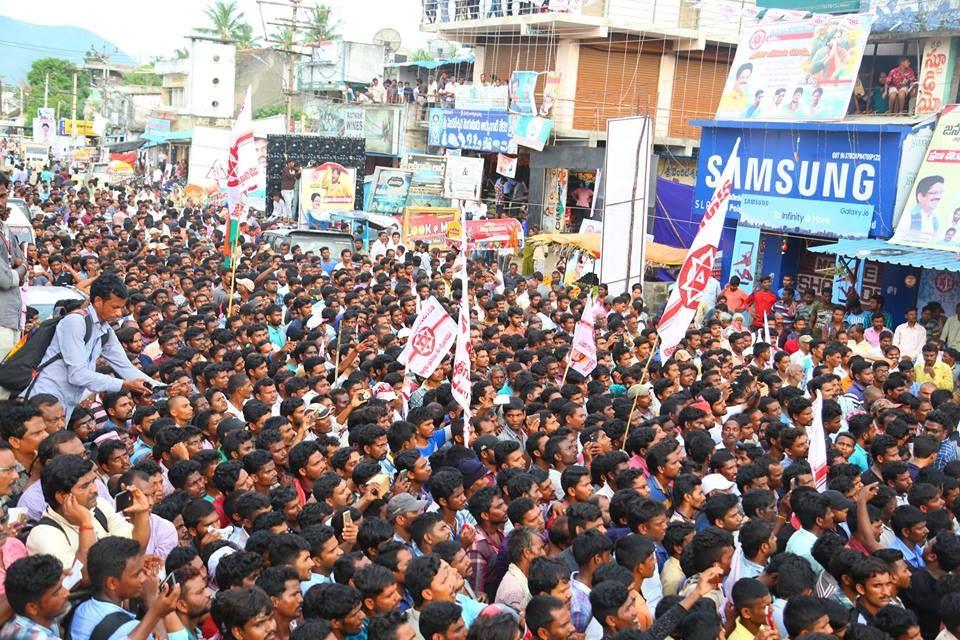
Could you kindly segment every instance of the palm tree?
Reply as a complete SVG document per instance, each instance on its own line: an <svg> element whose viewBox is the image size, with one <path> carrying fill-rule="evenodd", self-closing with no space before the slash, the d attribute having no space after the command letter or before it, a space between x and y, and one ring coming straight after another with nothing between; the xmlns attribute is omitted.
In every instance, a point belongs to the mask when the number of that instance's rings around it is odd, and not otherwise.
<svg viewBox="0 0 960 640"><path fill-rule="evenodd" d="M255 47L256 39L253 35L252 27L246 22L244 12L239 11L235 0L215 0L213 4L207 7L204 12L212 27L199 27L194 30L202 34L212 35L224 40L234 40L240 48Z"/></svg>
<svg viewBox="0 0 960 640"><path fill-rule="evenodd" d="M339 35L337 32L340 22L330 24L330 10L329 6L320 4L315 6L309 17L305 37L305 42L314 42L325 41L335 39Z"/></svg>

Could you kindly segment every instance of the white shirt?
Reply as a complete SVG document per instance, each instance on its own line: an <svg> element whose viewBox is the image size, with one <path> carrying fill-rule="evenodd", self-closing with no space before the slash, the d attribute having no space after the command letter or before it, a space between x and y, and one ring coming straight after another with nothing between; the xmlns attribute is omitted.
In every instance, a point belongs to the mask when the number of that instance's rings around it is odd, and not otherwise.
<svg viewBox="0 0 960 640"><path fill-rule="evenodd" d="M911 358L913 362L918 362L922 355L922 348L926 341L926 330L921 324L917 323L911 328L908 323L904 323L895 328L893 340L893 345L899 348L902 356Z"/></svg>

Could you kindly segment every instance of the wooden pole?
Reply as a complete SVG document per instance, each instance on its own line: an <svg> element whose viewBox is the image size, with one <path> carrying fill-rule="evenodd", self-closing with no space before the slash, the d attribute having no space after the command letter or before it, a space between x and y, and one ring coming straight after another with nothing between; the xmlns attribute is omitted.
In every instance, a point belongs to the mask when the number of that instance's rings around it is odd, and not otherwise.
<svg viewBox="0 0 960 640"><path fill-rule="evenodd" d="M629 415L621 449L624 450L630 430L632 422L632 417L635 411L639 394L639 393L634 396L632 407ZM650 353L648 357L641 375L640 381L637 385L644 384L643 380L646 376L660 338L658 334Z"/></svg>
<svg viewBox="0 0 960 640"><path fill-rule="evenodd" d="M240 234L238 227L236 239L231 245L231 281L228 301L227 318L227 324L232 315L232 311L234 300L234 296L236 288L236 274L239 262L239 258L236 254L236 250ZM229 219L228 221L228 234L229 232Z"/></svg>

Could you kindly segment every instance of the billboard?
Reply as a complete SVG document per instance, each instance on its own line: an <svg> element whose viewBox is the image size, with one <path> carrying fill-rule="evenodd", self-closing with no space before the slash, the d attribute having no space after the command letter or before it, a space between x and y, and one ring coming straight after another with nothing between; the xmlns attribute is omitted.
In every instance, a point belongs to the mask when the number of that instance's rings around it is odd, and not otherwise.
<svg viewBox="0 0 960 640"><path fill-rule="evenodd" d="M456 109L430 108L429 113L428 145L456 149L467 149L491 152L510 153L512 148L510 118L509 113L488 111L467 111Z"/></svg>
<svg viewBox="0 0 960 640"><path fill-rule="evenodd" d="M444 182L444 196L452 199L467 200L479 200L484 169L484 162L483 158L457 157L447 157L447 163Z"/></svg>
<svg viewBox="0 0 960 640"><path fill-rule="evenodd" d="M957 94L957 81L954 72L957 54L957 42L955 38L948 36L927 39L924 44L922 64L919 76L918 91L916 102L916 115L928 115L937 113L946 104L950 104L951 98Z"/></svg>
<svg viewBox="0 0 960 640"><path fill-rule="evenodd" d="M335 104L321 104L317 109L317 132L324 137L330 137L365 138L365 118L364 109Z"/></svg>
<svg viewBox="0 0 960 640"><path fill-rule="evenodd" d="M301 174L299 199L302 218L311 225L327 221L327 212L341 210L353 210L356 190L356 168L347 168L334 162L326 162L316 167L304 168Z"/></svg>
<svg viewBox="0 0 960 640"><path fill-rule="evenodd" d="M401 154L403 130L402 117L404 110L400 108L390 107L368 107L363 110L364 120L364 138L366 142L366 152L380 155L397 156Z"/></svg>
<svg viewBox="0 0 960 640"><path fill-rule="evenodd" d="M455 105L457 109L477 111L507 111L509 104L508 86L504 85L500 86L486 85L472 85L459 85L454 89Z"/></svg>
<svg viewBox="0 0 960 640"><path fill-rule="evenodd" d="M372 193L368 210L372 212L384 214L402 214L405 208L413 172L405 169L396 169L379 166L375 168L372 180Z"/></svg>
<svg viewBox="0 0 960 640"><path fill-rule="evenodd" d="M35 143L42 144L49 146L53 143L56 133L55 110L51 108L38 107L36 116L32 124L33 132L33 140Z"/></svg>
<svg viewBox="0 0 960 640"><path fill-rule="evenodd" d="M645 256L647 210L653 204L650 192L650 175L653 156L653 124L651 118L638 116L629 118L609 119L607 123L607 143L605 159L605 196L601 255L622 258L602 260L600 267L600 282L608 284L610 295L618 295L628 290L630 282L642 282Z"/></svg>
<svg viewBox="0 0 960 640"><path fill-rule="evenodd" d="M796 128L786 124L781 129L770 125L716 126L704 123L693 205L694 218L702 215L736 139L742 137L738 166L734 176L734 189L728 217L739 218L740 225L790 233L843 238L889 237L892 232L892 218L896 197L898 162L889 160L899 158L902 130L860 130L855 126L804 127Z"/></svg>
<svg viewBox="0 0 960 640"><path fill-rule="evenodd" d="M94 122L89 120L74 120L61 118L58 127L58 134L62 136L71 136L75 135L82 136L97 136L94 127Z"/></svg>
<svg viewBox="0 0 960 640"><path fill-rule="evenodd" d="M444 196L444 185L447 157L419 154L408 154L402 167L410 170L412 174L407 203L407 207L450 207L450 200Z"/></svg>
<svg viewBox="0 0 960 640"><path fill-rule="evenodd" d="M523 115L535 115L537 111L535 93L535 87L538 75L537 71L514 71L511 76L509 87L510 99L510 112Z"/></svg>
<svg viewBox="0 0 960 640"><path fill-rule="evenodd" d="M942 249L956 252L960 246L960 240L957 236L960 231L960 154L960 109L957 104L945 107L939 119L922 164L917 174L891 241L900 244Z"/></svg>
<svg viewBox="0 0 960 640"><path fill-rule="evenodd" d="M405 247L413 247L415 242L423 241L431 248L442 248L447 246L447 228L449 224L460 220L460 209L454 208L406 207L404 214L402 232L402 241Z"/></svg>
<svg viewBox="0 0 960 640"><path fill-rule="evenodd" d="M818 14L802 21L759 24L744 30L716 114L718 120L741 119L768 120L841 120L847 112L870 31L872 16L867 14L833 16Z"/></svg>

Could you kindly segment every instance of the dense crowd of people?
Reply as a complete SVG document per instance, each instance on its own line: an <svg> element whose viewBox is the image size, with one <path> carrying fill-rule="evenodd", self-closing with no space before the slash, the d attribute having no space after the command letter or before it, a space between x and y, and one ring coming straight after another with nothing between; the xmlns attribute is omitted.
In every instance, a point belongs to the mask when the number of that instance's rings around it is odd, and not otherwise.
<svg viewBox="0 0 960 640"><path fill-rule="evenodd" d="M736 281L714 292L676 350L661 359L655 320L637 284L626 294L546 282L469 257L467 290L454 275L463 257L453 250L309 253L296 246L270 247L245 225L235 271L222 257L223 219L219 206L175 206L163 191L9 179L0 174L0 220L6 220L6 197L23 197L31 210L37 243L19 252L5 223L0 234L0 325L14 342L23 333L41 339L35 309L20 315L21 286L72 285L89 295L84 304L65 305L33 379L0 409L0 493L2 501L0 640L157 638L247 640L582 640L950 639L960 635L960 461L956 452L958 353L919 323L915 309L896 327L878 298L832 305L829 293L773 288L766 278L748 295ZM397 361L421 306L433 296L456 318L461 303L470 309L471 405L468 419L451 391L452 355L422 380ZM585 309L594 314L598 365L586 377L569 366L572 337ZM807 455L820 429L828 441L826 478L816 476Z"/></svg>

